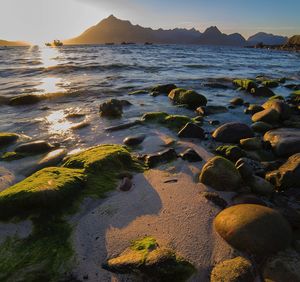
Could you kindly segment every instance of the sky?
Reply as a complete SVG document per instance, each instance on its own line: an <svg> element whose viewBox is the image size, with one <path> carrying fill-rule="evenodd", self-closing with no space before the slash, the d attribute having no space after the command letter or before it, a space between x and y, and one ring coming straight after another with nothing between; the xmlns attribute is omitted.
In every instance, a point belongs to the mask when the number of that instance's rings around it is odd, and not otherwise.
<svg viewBox="0 0 300 282"><path fill-rule="evenodd" d="M129 20L134 24L138 24L147 27L168 29L177 27L190 28L194 27L202 32L208 27L213 25L218 27L222 32L227 33L239 32L246 38L260 31L289 36L300 33L300 0L288 0L282 1L270 0L145 0L0 0L0 39L11 40L21 40L37 44L58 39L67 39L77 36L89 27L112 14L119 18Z"/></svg>

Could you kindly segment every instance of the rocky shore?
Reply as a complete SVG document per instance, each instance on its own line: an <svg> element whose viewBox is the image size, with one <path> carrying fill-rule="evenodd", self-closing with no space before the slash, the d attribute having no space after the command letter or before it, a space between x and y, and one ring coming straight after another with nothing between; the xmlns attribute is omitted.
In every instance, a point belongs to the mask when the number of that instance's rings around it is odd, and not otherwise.
<svg viewBox="0 0 300 282"><path fill-rule="evenodd" d="M167 96L172 106L184 108L191 113L187 116L155 111L142 114L140 118L106 128L107 132L129 132L121 141L71 151L66 147L13 132L0 132L0 281L241 281L245 282L264 281L284 282L300 280L300 85L292 83L287 79L258 76L254 78L238 78L229 83L209 85L219 89L232 89L241 95L229 101L227 106L211 103L209 98L193 90L180 88L173 84L158 85L150 89L141 89L128 93L132 100L109 99L99 105L99 119L118 119L134 105L134 98L149 95L154 97ZM11 107L40 102L31 96L9 102ZM240 111L250 122L245 122L233 114L228 121L226 113ZM276 94L276 87L285 87L291 94L285 97ZM10 168L18 164L19 174L15 175ZM85 121L78 128L88 127L89 123Z"/></svg>

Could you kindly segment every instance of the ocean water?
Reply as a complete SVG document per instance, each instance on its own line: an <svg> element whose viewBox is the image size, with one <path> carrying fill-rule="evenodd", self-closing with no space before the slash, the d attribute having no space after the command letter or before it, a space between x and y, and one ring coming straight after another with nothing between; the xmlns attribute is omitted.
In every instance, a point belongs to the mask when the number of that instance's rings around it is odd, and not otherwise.
<svg viewBox="0 0 300 282"><path fill-rule="evenodd" d="M45 139L51 142L57 142L71 150L80 147L84 147L100 143L115 141L119 142L126 134L148 130L141 129L112 133L105 132L103 128L140 118L143 113L150 111L165 111L169 113L182 114L194 116L194 112L172 105L166 96L153 97L147 94L134 96L127 95L130 91L147 88L160 83L174 83L178 86L195 90L207 97L210 104L227 105L231 97L242 96L245 101L256 102L260 100L232 89L216 89L207 87L206 83L218 82L231 86L231 80L240 77L254 77L258 75L265 75L274 78L285 77L289 79L287 83L300 83L300 54L287 52L228 47L159 45L146 46L132 45L122 46L64 46L60 48L38 47L13 47L0 49L0 101L24 94L32 93L41 95L51 93L50 98L37 104L24 106L9 106L4 103L0 104L0 131L10 131L24 134L34 139ZM100 103L112 97L128 99L133 105L125 109L123 117L119 119L110 119L100 118L98 112ZM238 119L250 122L249 117L243 114L242 109L236 109L221 117L221 122ZM292 91L284 87L280 87L275 90L276 94L287 95ZM72 128L82 121L90 122L90 126L80 129ZM69 115L76 113L83 114L74 118Z"/></svg>

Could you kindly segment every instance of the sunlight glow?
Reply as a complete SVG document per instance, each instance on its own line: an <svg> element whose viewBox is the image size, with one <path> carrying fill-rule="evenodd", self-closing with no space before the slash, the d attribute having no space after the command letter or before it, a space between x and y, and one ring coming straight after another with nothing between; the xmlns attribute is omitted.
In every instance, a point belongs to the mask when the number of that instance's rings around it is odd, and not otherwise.
<svg viewBox="0 0 300 282"><path fill-rule="evenodd" d="M49 114L46 118L46 122L49 126L49 132L53 133L54 134L63 134L70 130L74 124L66 119L65 116L64 110L58 110L60 111L55 111Z"/></svg>

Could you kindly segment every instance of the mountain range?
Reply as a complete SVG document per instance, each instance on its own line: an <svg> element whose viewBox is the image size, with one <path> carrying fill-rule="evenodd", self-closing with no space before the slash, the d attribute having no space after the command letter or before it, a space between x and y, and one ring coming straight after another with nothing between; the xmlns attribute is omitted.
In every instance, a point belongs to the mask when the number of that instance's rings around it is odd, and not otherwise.
<svg viewBox="0 0 300 282"><path fill-rule="evenodd" d="M249 37L248 40L248 44L250 45L254 45L259 43L263 43L265 45L282 45L287 43L288 39L288 37L270 34L263 32L259 32L254 35Z"/></svg>
<svg viewBox="0 0 300 282"><path fill-rule="evenodd" d="M11 41L1 40L0 38L0 46L29 46L30 44L26 42L16 41Z"/></svg>

